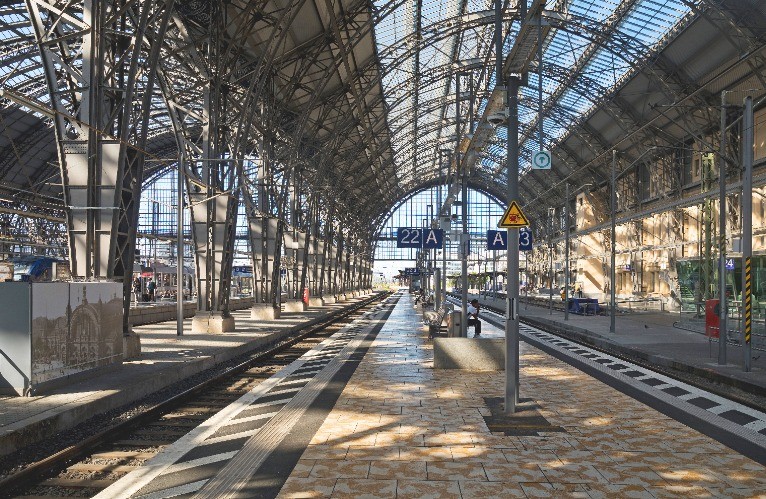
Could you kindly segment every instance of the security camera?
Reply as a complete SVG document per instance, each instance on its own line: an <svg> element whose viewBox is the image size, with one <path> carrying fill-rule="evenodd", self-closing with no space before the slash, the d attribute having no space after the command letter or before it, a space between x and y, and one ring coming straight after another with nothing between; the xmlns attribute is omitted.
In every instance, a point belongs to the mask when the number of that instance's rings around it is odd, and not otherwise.
<svg viewBox="0 0 766 499"><path fill-rule="evenodd" d="M494 126L498 126L506 121L508 117L508 111L502 111L500 112L494 113L488 116L487 121Z"/></svg>

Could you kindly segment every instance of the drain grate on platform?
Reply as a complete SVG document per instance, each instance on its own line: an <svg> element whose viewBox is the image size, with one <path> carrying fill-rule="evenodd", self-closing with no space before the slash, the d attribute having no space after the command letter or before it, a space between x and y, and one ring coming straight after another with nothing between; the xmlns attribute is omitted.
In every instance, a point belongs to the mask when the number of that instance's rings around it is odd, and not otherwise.
<svg viewBox="0 0 766 499"><path fill-rule="evenodd" d="M540 433L559 432L567 432L564 428L553 425L544 417L540 414L538 405L531 399L520 399L520 403L516 407L517 412L509 416L504 415L504 397L488 397L483 400L491 412L491 416L484 416L484 420L491 432L502 433L506 436L541 436Z"/></svg>

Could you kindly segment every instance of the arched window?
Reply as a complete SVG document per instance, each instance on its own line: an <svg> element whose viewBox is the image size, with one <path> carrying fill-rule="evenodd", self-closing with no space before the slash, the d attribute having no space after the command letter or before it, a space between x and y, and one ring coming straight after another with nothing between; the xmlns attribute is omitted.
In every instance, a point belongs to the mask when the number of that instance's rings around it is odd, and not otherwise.
<svg viewBox="0 0 766 499"><path fill-rule="evenodd" d="M397 248L396 234L399 227L431 227L431 221L436 219L439 209L439 187L432 187L415 193L392 210L379 234L375 254L375 270L389 278L398 274L398 270L416 265L417 249ZM486 194L477 190L468 189L468 231L471 239L469 265L475 269L477 265L491 265L492 254L486 250L486 232L490 229L495 229L505 209L498 201ZM462 196L458 194L449 209L449 227L445 226L446 232L446 259L449 273L460 267L459 246L459 235L462 231ZM442 250L432 250L430 256L436 266L440 266L442 261ZM443 205L446 197L447 187L442 185L441 201Z"/></svg>

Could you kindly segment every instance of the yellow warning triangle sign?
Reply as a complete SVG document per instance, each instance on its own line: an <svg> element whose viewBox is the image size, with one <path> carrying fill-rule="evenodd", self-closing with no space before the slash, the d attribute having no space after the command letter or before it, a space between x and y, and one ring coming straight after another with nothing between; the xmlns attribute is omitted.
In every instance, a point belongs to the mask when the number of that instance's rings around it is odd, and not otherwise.
<svg viewBox="0 0 766 499"><path fill-rule="evenodd" d="M528 220L517 203L516 201L512 201L497 226L499 228L519 228L528 226L529 224Z"/></svg>

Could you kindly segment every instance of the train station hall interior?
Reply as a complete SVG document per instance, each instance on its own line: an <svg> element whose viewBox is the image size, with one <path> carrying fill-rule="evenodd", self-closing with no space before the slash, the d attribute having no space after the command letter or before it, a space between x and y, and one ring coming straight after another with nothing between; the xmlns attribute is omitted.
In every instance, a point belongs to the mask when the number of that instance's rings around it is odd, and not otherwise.
<svg viewBox="0 0 766 499"><path fill-rule="evenodd" d="M225 498L766 497L766 0L0 0L0 497Z"/></svg>

